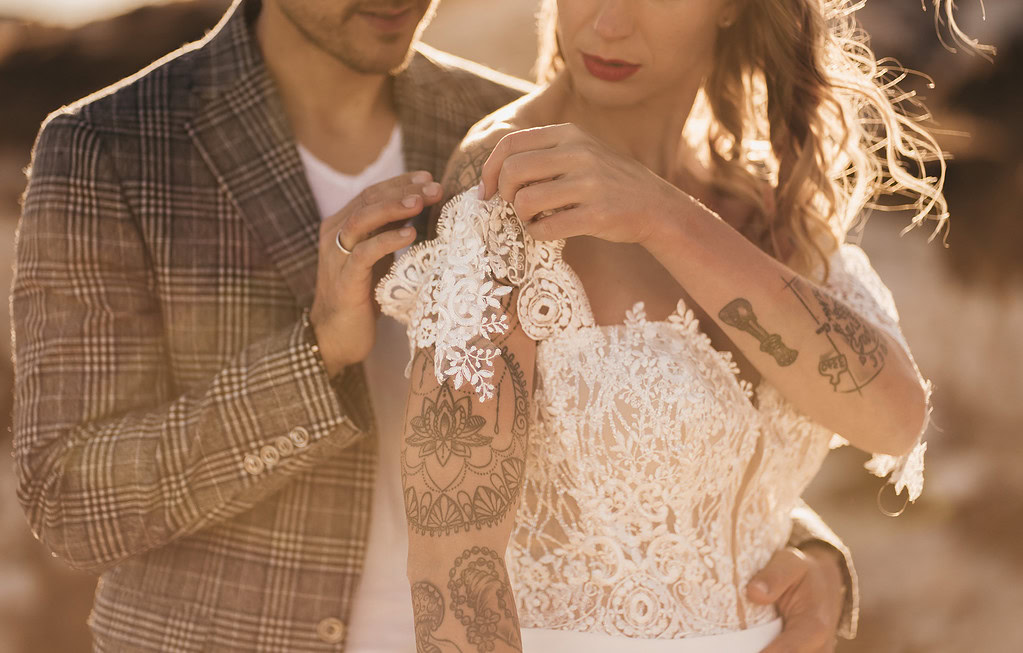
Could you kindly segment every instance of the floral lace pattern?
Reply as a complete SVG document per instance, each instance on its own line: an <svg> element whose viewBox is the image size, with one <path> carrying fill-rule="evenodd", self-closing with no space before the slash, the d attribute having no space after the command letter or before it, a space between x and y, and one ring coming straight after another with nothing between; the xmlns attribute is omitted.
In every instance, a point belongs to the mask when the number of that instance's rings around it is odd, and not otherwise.
<svg viewBox="0 0 1023 653"><path fill-rule="evenodd" d="M648 321L640 301L619 325L596 326L580 280L561 258L562 241L538 242L525 233L510 207L499 200L480 202L471 190L453 199L443 210L436 240L410 249L376 291L384 311L407 324L411 347L437 347L438 377L470 382L482 401L490 397L486 373L495 349L487 337L508 327L495 299L519 286L516 308L523 330L537 342L536 373L522 498L506 557L522 626L612 634L640 638L672 638L728 632L765 623L776 617L773 607L750 604L741 588L789 538L791 510L825 458L834 434L799 412L764 380L756 389L741 381L730 353L716 351L683 301L666 321ZM844 244L833 258L828 288L904 345L891 298L859 248ZM874 457L875 472L890 471L913 491L922 473L921 447L900 461Z"/></svg>

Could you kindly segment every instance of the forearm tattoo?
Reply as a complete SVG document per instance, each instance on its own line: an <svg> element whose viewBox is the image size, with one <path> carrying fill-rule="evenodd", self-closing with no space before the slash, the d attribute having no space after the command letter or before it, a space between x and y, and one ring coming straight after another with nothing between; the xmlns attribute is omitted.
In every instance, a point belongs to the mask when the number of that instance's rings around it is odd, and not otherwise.
<svg viewBox="0 0 1023 653"><path fill-rule="evenodd" d="M485 547L473 547L464 551L456 560L449 573L448 587L451 597L451 611L465 629L467 641L481 653L494 651L499 641L516 651L521 651L521 640L519 624L509 578L507 574L503 558L492 549Z"/></svg>
<svg viewBox="0 0 1023 653"><path fill-rule="evenodd" d="M515 651L521 652L521 633L511 586L503 558L493 548L474 546L465 550L455 560L448 572L447 588L450 599L449 610L445 610L445 599L440 589L433 583L423 580L414 583L411 589L417 647L417 653L462 653L463 649L456 643L438 636L438 631L466 643L480 653ZM445 617L449 612L457 623L449 622L445 627Z"/></svg>
<svg viewBox="0 0 1023 653"><path fill-rule="evenodd" d="M445 176L445 188L453 195L477 185L481 179L482 169L491 152L491 148L476 146L465 149L457 159L451 161L451 165Z"/></svg>
<svg viewBox="0 0 1023 653"><path fill-rule="evenodd" d="M843 303L796 277L789 279L783 278L786 287L797 299L817 325L816 334L824 336L828 343L827 350L821 354L818 364L818 373L829 381L834 391L846 393L858 392L878 376L883 368L887 354L887 347L879 331L861 319ZM843 347L859 364L854 373Z"/></svg>
<svg viewBox="0 0 1023 653"><path fill-rule="evenodd" d="M438 638L435 633L442 625L445 615L445 602L440 590L432 583L425 581L420 581L413 584L411 588L415 635L416 639L416 653L462 653L462 649L456 644L448 640Z"/></svg>
<svg viewBox="0 0 1023 653"><path fill-rule="evenodd" d="M471 386L455 389L450 379L439 385L434 374L433 349L419 349L413 361L412 385L405 441L401 457L401 470L407 521L413 531L422 535L443 535L495 526L505 518L518 498L522 482L526 449L528 392L525 374L517 359L505 344L513 329L492 341L503 351L494 365L494 397L482 404L475 400Z"/></svg>
<svg viewBox="0 0 1023 653"><path fill-rule="evenodd" d="M783 343L780 335L769 333L765 328L761 326L749 300L740 297L729 302L718 314L723 323L741 330L750 334L760 342L760 350L768 354L774 358L779 366L790 366L798 357L797 351L788 347Z"/></svg>

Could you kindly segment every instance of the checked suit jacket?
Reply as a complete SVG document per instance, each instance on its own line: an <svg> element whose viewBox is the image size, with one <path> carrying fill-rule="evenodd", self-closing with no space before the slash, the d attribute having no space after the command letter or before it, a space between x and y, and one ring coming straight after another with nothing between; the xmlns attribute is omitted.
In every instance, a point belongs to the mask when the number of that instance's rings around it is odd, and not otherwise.
<svg viewBox="0 0 1023 653"><path fill-rule="evenodd" d="M319 216L279 97L251 31L259 1L237 0L213 32L104 91L55 112L44 122L35 147L18 235L12 297L15 373L14 432L18 493L36 537L68 564L100 574L90 624L97 651L342 651L354 593L364 561L375 469L376 433L361 364L351 366L331 382L307 319L317 272ZM410 66L393 80L408 169L428 169L439 179L448 157L473 123L527 90L524 83L418 45ZM796 521L792 542L821 538L848 553L811 511ZM855 585L844 616L847 629L855 624ZM420 239L427 236L426 214L416 220Z"/></svg>

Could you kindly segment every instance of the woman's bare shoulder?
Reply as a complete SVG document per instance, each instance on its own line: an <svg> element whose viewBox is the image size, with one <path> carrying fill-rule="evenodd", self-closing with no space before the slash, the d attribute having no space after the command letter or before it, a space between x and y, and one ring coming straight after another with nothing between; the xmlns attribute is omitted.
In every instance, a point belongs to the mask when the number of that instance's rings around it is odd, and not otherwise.
<svg viewBox="0 0 1023 653"><path fill-rule="evenodd" d="M452 155L448 162L442 183L445 191L445 197L449 198L477 184L480 180L482 168L490 154L504 136L510 133L542 124L542 113L537 106L543 103L542 96L534 92L498 109L475 124L468 132Z"/></svg>

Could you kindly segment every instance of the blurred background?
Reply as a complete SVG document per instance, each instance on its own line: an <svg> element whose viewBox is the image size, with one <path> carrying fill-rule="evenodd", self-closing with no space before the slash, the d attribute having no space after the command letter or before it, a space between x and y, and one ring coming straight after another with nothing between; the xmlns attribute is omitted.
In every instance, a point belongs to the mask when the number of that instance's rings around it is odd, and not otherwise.
<svg viewBox="0 0 1023 653"><path fill-rule="evenodd" d="M840 653L1019 653L1023 647L1023 289L1023 1L986 0L986 21L979 0L960 1L958 20L968 35L999 48L993 62L943 48L936 33L933 10L923 12L920 0L869 0L859 14L879 57L891 57L934 78L934 88L913 82L934 114L943 146L952 154L946 188L952 216L947 248L924 227L899 237L907 216L877 212L868 223L861 242L896 298L904 330L922 371L935 385L924 494L896 520L882 515L876 494L883 483L860 468L867 456L850 449L834 451L806 497L852 548L861 580L862 608L859 638L839 644ZM41 121L49 111L118 80L210 29L227 6L227 0L198 0L156 3L139 0L0 0L0 289L9 290L15 231L31 146ZM85 625L96 578L67 569L32 539L15 496L9 427L12 377L8 338L0 338L0 503L0 653L77 653L91 650ZM430 44L521 77L529 77L535 53L535 0L444 0L424 39ZM894 510L902 503L886 490L881 502ZM8 302L0 305L0 322L8 325Z"/></svg>

